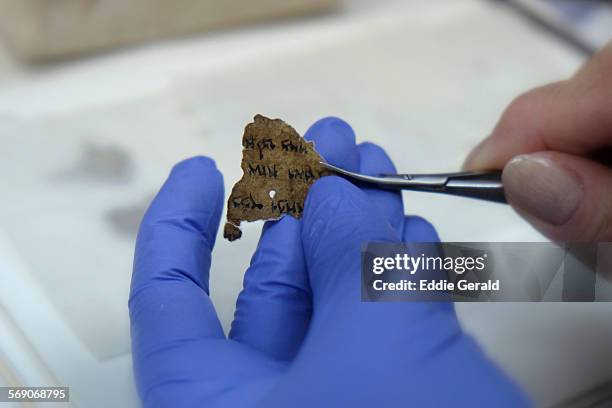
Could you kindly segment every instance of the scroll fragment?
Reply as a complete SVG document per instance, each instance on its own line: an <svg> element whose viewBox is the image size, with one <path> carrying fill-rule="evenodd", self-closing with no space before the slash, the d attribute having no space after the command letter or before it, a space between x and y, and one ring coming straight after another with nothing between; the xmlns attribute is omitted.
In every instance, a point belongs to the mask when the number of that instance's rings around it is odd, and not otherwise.
<svg viewBox="0 0 612 408"><path fill-rule="evenodd" d="M302 214L307 193L314 181L330 173L319 163L323 160L315 150L312 142L306 141L290 126L280 119L270 119L260 115L256 115L253 122L246 126L242 140L243 154L241 165L244 175L233 187L227 203L227 222L224 228L224 238L233 241L241 237L242 233L239 227L242 221L269 220L278 219L287 214L299 219Z"/></svg>

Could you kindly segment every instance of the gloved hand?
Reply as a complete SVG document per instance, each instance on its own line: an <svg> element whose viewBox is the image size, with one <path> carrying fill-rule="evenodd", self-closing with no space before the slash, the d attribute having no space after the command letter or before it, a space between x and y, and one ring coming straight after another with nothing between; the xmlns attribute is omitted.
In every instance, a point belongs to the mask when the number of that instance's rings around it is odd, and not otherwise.
<svg viewBox="0 0 612 408"><path fill-rule="evenodd" d="M146 407L267 407L522 406L528 404L518 389L487 359L477 345L460 328L451 303L361 303L360 298L360 246L363 241L437 241L435 230L421 218L404 216L401 196L393 191L361 190L339 177L325 177L311 186L301 222L290 217L266 223L257 249L246 272L229 338L225 336L209 296L208 278L212 251L224 203L222 177L212 160L200 156L178 164L144 216L137 242L130 300L133 359L138 390ZM314 124L304 137L315 141L317 150L333 165L368 174L396 171L383 149L368 143L356 145L352 129L339 119L327 118Z"/></svg>

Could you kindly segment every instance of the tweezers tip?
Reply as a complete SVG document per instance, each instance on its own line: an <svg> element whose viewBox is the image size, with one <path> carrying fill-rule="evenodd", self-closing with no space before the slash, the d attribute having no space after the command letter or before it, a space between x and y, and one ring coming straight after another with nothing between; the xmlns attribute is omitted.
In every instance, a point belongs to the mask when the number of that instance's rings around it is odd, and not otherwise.
<svg viewBox="0 0 612 408"><path fill-rule="evenodd" d="M349 172L345 170L330 164L323 161L318 162L324 167L329 170L342 174L349 174Z"/></svg>

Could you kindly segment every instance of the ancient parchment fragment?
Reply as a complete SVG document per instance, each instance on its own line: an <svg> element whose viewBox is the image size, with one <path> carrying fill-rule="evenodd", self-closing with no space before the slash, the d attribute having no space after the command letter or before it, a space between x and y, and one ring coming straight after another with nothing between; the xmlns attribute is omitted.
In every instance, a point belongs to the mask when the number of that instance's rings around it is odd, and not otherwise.
<svg viewBox="0 0 612 408"><path fill-rule="evenodd" d="M245 221L266 220L277 219L287 214L299 219L303 213L305 199L310 186L319 178L329 173L320 165L321 157L315 150L312 142L306 141L290 126L280 119L270 119L260 115L256 115L253 122L246 126L242 140L243 152L241 167L244 175L233 187L227 203L227 222L224 228L224 237L231 241L241 238L240 222Z"/></svg>

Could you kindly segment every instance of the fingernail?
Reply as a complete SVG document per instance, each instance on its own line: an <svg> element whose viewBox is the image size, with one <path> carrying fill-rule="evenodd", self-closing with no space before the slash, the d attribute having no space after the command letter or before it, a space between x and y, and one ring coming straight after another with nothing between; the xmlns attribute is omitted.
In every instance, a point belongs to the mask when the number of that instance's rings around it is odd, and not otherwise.
<svg viewBox="0 0 612 408"><path fill-rule="evenodd" d="M536 155L522 155L514 158L505 166L503 173L503 181L508 201L525 212L545 222L555 225L561 225L568 221L579 206L584 194L582 185L575 174L561 167L550 159Z"/></svg>

